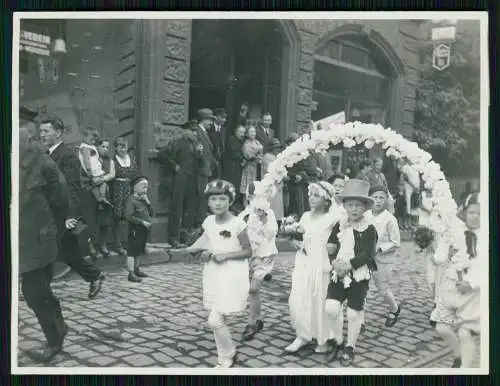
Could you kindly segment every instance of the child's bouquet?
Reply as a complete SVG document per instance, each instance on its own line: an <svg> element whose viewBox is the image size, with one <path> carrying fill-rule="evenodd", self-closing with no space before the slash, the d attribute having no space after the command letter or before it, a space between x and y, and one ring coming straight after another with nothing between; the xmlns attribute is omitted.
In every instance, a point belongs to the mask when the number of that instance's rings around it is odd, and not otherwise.
<svg viewBox="0 0 500 386"><path fill-rule="evenodd" d="M415 244L419 247L421 251L423 251L430 247L435 238L434 233L432 230L426 227L420 226L415 231L413 235L413 237Z"/></svg>
<svg viewBox="0 0 500 386"><path fill-rule="evenodd" d="M288 239L297 240L302 240L303 236L300 228L298 220L296 216L289 216L284 218L283 218L279 232L280 236Z"/></svg>

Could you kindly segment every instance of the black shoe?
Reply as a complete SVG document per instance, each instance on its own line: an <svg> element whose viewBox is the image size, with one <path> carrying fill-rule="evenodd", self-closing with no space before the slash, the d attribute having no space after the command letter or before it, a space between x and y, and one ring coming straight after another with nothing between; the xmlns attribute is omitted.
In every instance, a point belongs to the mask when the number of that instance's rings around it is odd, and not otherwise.
<svg viewBox="0 0 500 386"><path fill-rule="evenodd" d="M266 274L263 279L264 281L268 282L272 280L272 275L270 274Z"/></svg>
<svg viewBox="0 0 500 386"><path fill-rule="evenodd" d="M36 362L47 364L51 362L56 355L62 351L62 345L59 347L48 347L40 349L33 349L25 351L26 355L31 359Z"/></svg>
<svg viewBox="0 0 500 386"><path fill-rule="evenodd" d="M333 340L330 352L327 357L327 362L330 363L335 361L338 355L338 353L344 349L344 345L343 344L339 344L337 341Z"/></svg>
<svg viewBox="0 0 500 386"><path fill-rule="evenodd" d="M394 326L397 322L401 311L401 307L399 304L396 312L389 312L386 319L385 324L386 327L390 327Z"/></svg>
<svg viewBox="0 0 500 386"><path fill-rule="evenodd" d="M263 329L263 321L259 320L254 324L256 325L247 325L243 333L243 338L242 336L243 341L247 341L252 340L257 333Z"/></svg>
<svg viewBox="0 0 500 386"><path fill-rule="evenodd" d="M137 268L134 273L135 273L136 276L140 278L144 278L149 277L149 275L145 273L139 268Z"/></svg>
<svg viewBox="0 0 500 386"><path fill-rule="evenodd" d="M100 291L102 286L102 284L105 278L104 274L101 273L98 278L90 283L88 298L91 299L95 298Z"/></svg>
<svg viewBox="0 0 500 386"><path fill-rule="evenodd" d="M346 346L343 351L342 354L340 361L341 365L345 367L351 366L353 362L354 358L354 348L350 346Z"/></svg>
<svg viewBox="0 0 500 386"><path fill-rule="evenodd" d="M128 281L138 283L142 282L142 279L137 276L136 275L134 272L129 272L128 279Z"/></svg>
<svg viewBox="0 0 500 386"><path fill-rule="evenodd" d="M452 365L452 368L460 368L461 366L461 358L455 358Z"/></svg>

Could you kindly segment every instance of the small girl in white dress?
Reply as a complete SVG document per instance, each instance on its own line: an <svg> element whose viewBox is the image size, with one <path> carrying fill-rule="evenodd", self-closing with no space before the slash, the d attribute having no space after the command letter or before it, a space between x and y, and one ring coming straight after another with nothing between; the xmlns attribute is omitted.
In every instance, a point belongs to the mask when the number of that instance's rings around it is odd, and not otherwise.
<svg viewBox="0 0 500 386"><path fill-rule="evenodd" d="M289 301L290 317L296 332L296 339L284 350L293 354L315 338L317 342L316 353L326 353L328 349L327 341L334 338L336 323L332 323L325 310L325 303L330 277L330 264L327 245L330 234L337 219L329 210L332 203L334 193L333 188L329 183L321 181L309 185L309 203L312 210L304 213L299 223L299 229L303 236L303 242L295 258L295 264L292 276L292 287Z"/></svg>
<svg viewBox="0 0 500 386"><path fill-rule="evenodd" d="M79 146L78 154L81 166L86 175L91 178L92 186L92 192L97 202L107 204L111 206L111 204L106 198L108 190L108 186L106 182L104 182L102 178L107 174L104 170L103 166L100 160L100 156L96 145L96 141L99 135L96 129L89 127L84 130L83 142Z"/></svg>
<svg viewBox="0 0 500 386"><path fill-rule="evenodd" d="M453 351L454 359L452 367L457 368L472 368L478 352L475 336L480 333L480 305L481 285L486 274L484 268L488 254L481 255L479 238L480 226L480 216L479 193L473 193L466 199L463 210L459 215L465 223L464 232L469 261L451 262L443 277L439 290L436 307L431 316L431 320L435 322L437 332Z"/></svg>
<svg viewBox="0 0 500 386"><path fill-rule="evenodd" d="M205 192L208 199L208 207L213 214L207 217L202 224L203 234L192 246L185 250L189 252L201 250L201 258L206 261L203 272L203 300L204 306L209 312L208 323L213 331L218 353L218 367L228 368L234 366L236 355L236 348L232 340L230 331L224 320L224 314L239 313L245 311L249 289L249 268L248 259L251 254L246 228L246 224L241 217L234 216L229 210L230 205L234 202L236 195L235 187L230 183L222 180L214 180L207 185Z"/></svg>

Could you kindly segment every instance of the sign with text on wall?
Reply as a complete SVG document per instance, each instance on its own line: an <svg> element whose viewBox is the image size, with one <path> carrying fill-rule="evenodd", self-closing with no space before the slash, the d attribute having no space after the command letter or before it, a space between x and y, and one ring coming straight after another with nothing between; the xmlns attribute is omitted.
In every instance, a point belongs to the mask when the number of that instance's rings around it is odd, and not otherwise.
<svg viewBox="0 0 500 386"><path fill-rule="evenodd" d="M42 56L50 56L51 38L50 36L32 32L26 31L21 30L20 35L20 42L19 47L20 51Z"/></svg>

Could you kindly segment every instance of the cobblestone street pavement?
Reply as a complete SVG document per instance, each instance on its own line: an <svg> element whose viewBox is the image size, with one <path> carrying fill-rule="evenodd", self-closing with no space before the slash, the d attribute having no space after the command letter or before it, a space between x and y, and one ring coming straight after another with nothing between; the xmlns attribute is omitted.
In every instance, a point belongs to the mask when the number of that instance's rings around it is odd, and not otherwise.
<svg viewBox="0 0 500 386"><path fill-rule="evenodd" d="M50 366L105 367L212 367L217 360L213 336L206 323L207 313L202 307L201 266L178 263L169 263L144 268L151 276L139 284L128 282L125 271L108 272L101 294L92 301L87 299L88 284L77 278L54 283L54 289L62 304L63 312L70 330L67 336L63 352L56 357ZM394 270L393 287L396 297L404 303L399 323L390 329L384 326L386 310L374 288L370 290L367 304L365 333L361 336L356 349L354 367L382 367L391 368L412 367L412 363L426 363L424 358L439 356L441 352L446 357L445 346L429 325L428 318L432 304L427 291L422 257L414 252L412 243L404 243L399 264ZM290 323L287 303L293 264L293 253L281 253L277 259L272 281L264 284L262 293L264 329L252 342L241 342L241 334L246 323L246 315L233 317L228 321L240 354L238 367L339 367L340 363L327 364L324 355L313 353L313 346L305 348L296 355L287 355L282 349L295 338ZM35 318L24 302L19 302L19 366L37 366L22 354L22 349L41 345L44 340ZM449 367L447 360L439 360L436 366Z"/></svg>

